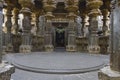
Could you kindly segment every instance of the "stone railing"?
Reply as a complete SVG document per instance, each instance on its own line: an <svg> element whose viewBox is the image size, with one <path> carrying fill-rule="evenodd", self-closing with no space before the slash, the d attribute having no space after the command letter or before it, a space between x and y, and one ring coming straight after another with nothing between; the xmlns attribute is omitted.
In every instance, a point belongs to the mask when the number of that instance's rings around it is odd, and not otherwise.
<svg viewBox="0 0 120 80"><path fill-rule="evenodd" d="M77 51L83 52L87 52L88 50L87 51L88 42L88 38L84 37L77 37L76 40L77 47Z"/></svg>

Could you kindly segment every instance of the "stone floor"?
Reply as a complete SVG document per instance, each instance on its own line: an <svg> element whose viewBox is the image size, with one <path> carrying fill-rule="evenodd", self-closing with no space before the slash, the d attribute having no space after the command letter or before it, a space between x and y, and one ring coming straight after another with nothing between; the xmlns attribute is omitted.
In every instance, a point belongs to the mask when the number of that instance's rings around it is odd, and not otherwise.
<svg viewBox="0 0 120 80"><path fill-rule="evenodd" d="M92 65L91 64L90 67L94 67L95 66L91 66L94 65L97 63L99 63L104 62L107 66L109 62L109 55L95 55L91 54L91 55L87 53L75 53L59 52L54 52L51 54L52 53L47 54L39 53L31 53L35 55L34 56L30 56L30 58L26 57L22 57L25 55L25 56L29 54L9 54L5 56L5 59L9 61L11 64L13 60L12 58L11 60L12 57L17 56L17 57L15 61L17 62L21 62L19 57L18 56L22 56L21 60L22 58L23 62L25 58L26 62L25 60L25 65L27 61L28 62L27 65L34 67L36 67L33 65L37 65L37 68L39 68L42 66L38 63L44 62L43 63L42 67L45 68L49 68L53 69L58 65L57 69L67 69L65 68L74 69L80 67L85 68L83 67L89 68L89 66L90 63L92 63ZM71 74L59 74L43 73L38 72L40 73L38 73L33 71L29 71L16 68L16 70L14 74L12 75L12 79L15 80L98 80L98 72L99 70L87 72L82 73L80 72L81 73ZM66 60L65 58L68 56L70 56L70 58ZM50 68L49 64L50 66L49 62L51 63L53 61L54 63L53 62ZM59 63L65 66L60 67ZM68 61L72 63L72 64L68 64ZM38 57L37 57L38 55L42 55ZM48 60L50 59L53 59L52 60ZM74 63L76 64L73 65L73 63ZM33 61L33 62L30 61L34 60ZM83 63L82 64L82 65L79 64ZM68 65L65 65L66 63ZM48 57L49 59L47 60ZM54 54L56 55L53 55ZM74 62L75 61L77 62ZM74 66L75 65L77 66Z"/></svg>

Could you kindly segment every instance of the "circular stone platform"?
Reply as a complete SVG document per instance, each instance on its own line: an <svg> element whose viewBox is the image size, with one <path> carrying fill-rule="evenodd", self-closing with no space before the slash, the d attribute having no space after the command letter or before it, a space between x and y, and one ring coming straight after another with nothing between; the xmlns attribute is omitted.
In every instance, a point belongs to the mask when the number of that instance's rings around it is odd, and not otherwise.
<svg viewBox="0 0 120 80"><path fill-rule="evenodd" d="M104 62L99 54L98 56L96 55L85 54L71 53L57 53L53 52L53 53L40 52L40 53L23 54L16 54L12 55L12 64L16 66L17 68L29 71L42 73L57 74L71 74L87 72L97 70L103 67L104 66Z"/></svg>

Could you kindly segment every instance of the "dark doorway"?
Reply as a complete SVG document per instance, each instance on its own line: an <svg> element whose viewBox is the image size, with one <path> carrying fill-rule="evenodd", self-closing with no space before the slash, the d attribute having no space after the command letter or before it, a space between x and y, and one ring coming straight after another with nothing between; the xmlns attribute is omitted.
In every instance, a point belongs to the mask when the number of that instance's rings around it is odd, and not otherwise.
<svg viewBox="0 0 120 80"><path fill-rule="evenodd" d="M64 47L65 45L65 31L63 27L57 27L56 30L56 47Z"/></svg>

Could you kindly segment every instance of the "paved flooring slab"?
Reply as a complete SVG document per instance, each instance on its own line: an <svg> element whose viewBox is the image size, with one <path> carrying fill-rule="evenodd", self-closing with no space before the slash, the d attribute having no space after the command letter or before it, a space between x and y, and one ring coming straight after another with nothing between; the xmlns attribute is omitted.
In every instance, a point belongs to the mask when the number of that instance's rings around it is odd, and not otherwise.
<svg viewBox="0 0 120 80"><path fill-rule="evenodd" d="M89 61L92 62L93 62L91 66L97 63L94 62L106 63L105 64L107 65L109 62L109 54L108 56L100 55L93 55L85 53L69 53L65 52L59 53L61 52L46 53L42 52L42 53L23 54L7 54L5 57L5 59L9 61L11 63L15 62L14 61L22 63L22 64L26 64L33 67L33 66L39 68L40 66L39 62L43 64L42 67L46 68L53 69L55 68L59 70L60 69L70 69L74 68L74 69L79 67L82 68L88 67ZM42 73L38 73L24 70L18 69L16 67L16 70L14 74L12 75L12 79L15 80L98 80L98 72L99 70L82 73L72 74L54 74ZM79 66L78 65L80 64L84 64L84 67L83 65ZM24 60L24 61L20 61L20 60ZM36 61L38 62L36 65ZM75 63L74 65L71 63ZM48 62L48 63L46 62L47 60ZM25 61L25 63L23 62ZM51 60L48 60L49 59ZM43 62L40 62L41 61ZM61 64L63 65L60 65ZM66 64L68 65L65 65ZM77 66L74 66L75 65ZM65 66L67 67L64 67Z"/></svg>
<svg viewBox="0 0 120 80"><path fill-rule="evenodd" d="M53 52L54 53L38 52L39 53L35 52L37 53L26 54L20 53L22 54L18 53L20 54L13 54L15 55L11 56L12 62L13 65L20 69L21 69L34 72L46 73L57 74L58 73L63 74L65 73L69 74L78 73L87 72L100 69L101 68L105 65L105 63L103 59L102 60L100 55L92 55L84 53L80 54L76 53L70 53L64 52L64 54L60 52L59 53Z"/></svg>

